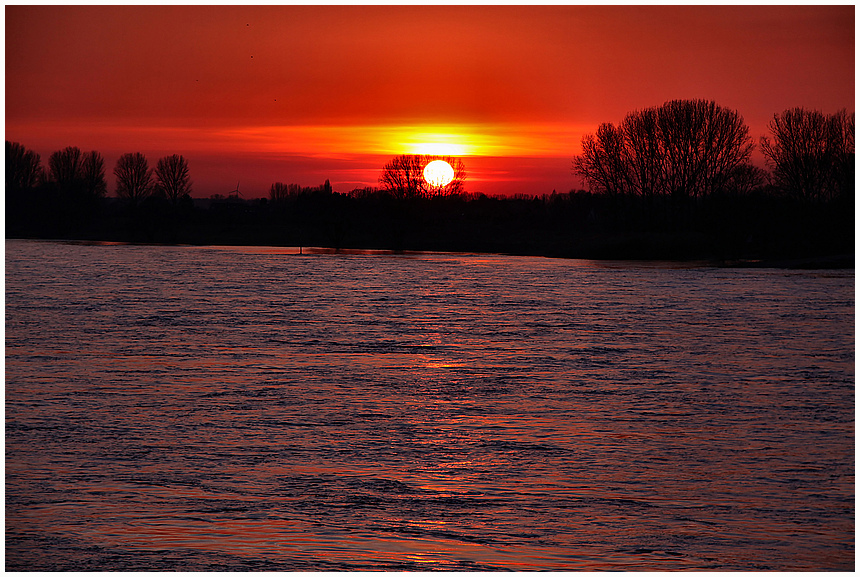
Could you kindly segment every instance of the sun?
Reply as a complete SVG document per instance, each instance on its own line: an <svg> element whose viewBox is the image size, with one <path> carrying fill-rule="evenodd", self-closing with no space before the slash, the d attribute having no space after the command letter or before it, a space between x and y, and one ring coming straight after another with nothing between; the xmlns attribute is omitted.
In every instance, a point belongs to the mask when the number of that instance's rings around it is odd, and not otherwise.
<svg viewBox="0 0 860 577"><path fill-rule="evenodd" d="M423 172L424 179L432 186L437 187L441 187L447 185L453 180L455 175L454 170L450 164L443 160L434 160L426 165Z"/></svg>

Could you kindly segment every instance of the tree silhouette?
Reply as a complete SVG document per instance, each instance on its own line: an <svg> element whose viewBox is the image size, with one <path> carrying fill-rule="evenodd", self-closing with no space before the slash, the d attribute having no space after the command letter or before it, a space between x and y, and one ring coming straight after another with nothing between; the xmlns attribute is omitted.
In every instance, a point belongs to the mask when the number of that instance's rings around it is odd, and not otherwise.
<svg viewBox="0 0 860 577"><path fill-rule="evenodd" d="M731 193L738 195L747 195L763 186L768 181L768 172L751 164L741 164L729 173L729 177L724 186L725 191Z"/></svg>
<svg viewBox="0 0 860 577"><path fill-rule="evenodd" d="M155 169L156 185L165 195L175 207L183 197L191 194L191 184L188 166L187 162L183 156L174 154L159 159Z"/></svg>
<svg viewBox="0 0 860 577"><path fill-rule="evenodd" d="M285 201L289 196L288 189L288 185L284 183L280 182L276 182L271 185L269 193L269 199L273 202L277 203L281 203Z"/></svg>
<svg viewBox="0 0 860 577"><path fill-rule="evenodd" d="M606 122L600 125L595 135L589 134L582 138L582 153L573 160L574 172L586 180L593 192L647 196L666 195L678 198L703 197L726 186L736 169L748 160L754 147L743 119L738 113L704 100L676 100L654 107L628 114L618 127Z"/></svg>
<svg viewBox="0 0 860 577"><path fill-rule="evenodd" d="M800 108L794 108L775 115L768 127L773 139L763 136L760 142L761 148L773 173L774 183L785 193L801 201L818 202L840 197L854 196L854 115L842 110L832 115Z"/></svg>
<svg viewBox="0 0 860 577"><path fill-rule="evenodd" d="M295 183L287 184L281 182L277 182L270 185L269 195L269 199L276 204L285 202L291 199L296 199L302 195L320 191L326 192L330 192L330 185L326 186L313 188L309 187L304 188L300 185Z"/></svg>
<svg viewBox="0 0 860 577"><path fill-rule="evenodd" d="M7 192L20 192L34 188L40 181L43 175L39 155L33 151L26 149L21 143L6 141L6 166L5 183Z"/></svg>
<svg viewBox="0 0 860 577"><path fill-rule="evenodd" d="M856 188L855 171L855 113L848 114L844 108L833 116L831 122L831 128L835 145L835 168L834 175L837 194L844 198L853 200Z"/></svg>
<svg viewBox="0 0 860 577"><path fill-rule="evenodd" d="M381 187L389 192L397 198L416 198L421 196L424 189L423 168L420 157L416 155L399 155L384 165L382 174L379 179Z"/></svg>
<svg viewBox="0 0 860 577"><path fill-rule="evenodd" d="M91 151L84 154L81 163L80 179L82 192L89 198L100 198L105 196L107 191L107 185L105 177L105 169L104 160L100 154L96 151Z"/></svg>
<svg viewBox="0 0 860 577"><path fill-rule="evenodd" d="M141 153L126 153L119 158L114 169L114 174L117 180L117 193L119 197L128 201L133 206L138 204L151 195L153 187L153 171L149 168L145 156Z"/></svg>
<svg viewBox="0 0 860 577"><path fill-rule="evenodd" d="M82 171L82 161L83 153L79 148L70 146L62 150L52 153L49 159L49 177L52 182L56 183L61 193L68 194L72 194L79 184Z"/></svg>
<svg viewBox="0 0 860 577"><path fill-rule="evenodd" d="M49 158L49 178L56 186L59 192L67 198L79 201L87 201L100 198L105 196L107 188L105 176L104 160L96 150L84 153L77 147L68 147L62 150L54 152Z"/></svg>
<svg viewBox="0 0 860 577"><path fill-rule="evenodd" d="M582 138L582 145L583 153L574 159L574 172L584 178L594 192L612 195L622 194L629 191L628 180L628 167L625 163L625 142L623 130L608 123L603 123L598 128L596 135L587 135Z"/></svg>
<svg viewBox="0 0 860 577"><path fill-rule="evenodd" d="M459 194L463 192L466 175L463 162L458 158L447 156L419 155L398 155L384 165L379 181L381 188L387 191L397 198L405 199ZM454 179L446 185L433 187L424 179L423 172L426 165L435 160L443 160L451 165L454 170Z"/></svg>

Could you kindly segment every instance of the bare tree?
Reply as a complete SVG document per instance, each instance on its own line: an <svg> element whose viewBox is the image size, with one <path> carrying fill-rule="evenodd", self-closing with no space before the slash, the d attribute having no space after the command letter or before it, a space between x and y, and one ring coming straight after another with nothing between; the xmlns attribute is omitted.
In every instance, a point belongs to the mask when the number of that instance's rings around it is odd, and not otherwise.
<svg viewBox="0 0 860 577"><path fill-rule="evenodd" d="M276 182L271 185L269 193L269 198L272 202L276 203L280 203L286 201L289 196L288 185L280 182Z"/></svg>
<svg viewBox="0 0 860 577"><path fill-rule="evenodd" d="M734 168L748 160L754 147L748 128L738 113L718 106L713 102L699 100L695 101L671 101L658 109L658 122L664 154L669 158L664 173L666 180L666 192L679 197L700 197L719 189L724 185Z"/></svg>
<svg viewBox="0 0 860 577"><path fill-rule="evenodd" d="M761 137L760 146L772 171L775 184L786 193L800 200L812 202L823 201L853 192L854 184L854 114L849 115L843 110L831 115L799 108L794 108L775 115L768 127L772 137Z"/></svg>
<svg viewBox="0 0 860 577"><path fill-rule="evenodd" d="M417 155L399 155L384 165L379 181L381 188L392 194L397 198L415 198L456 194L463 192L466 175L465 167L462 161L458 158L447 156ZM425 180L423 172L425 167L434 160L443 160L454 168L454 179L449 183L442 186L432 186Z"/></svg>
<svg viewBox="0 0 860 577"><path fill-rule="evenodd" d="M68 194L72 193L78 188L81 174L81 168L83 153L79 148L70 146L62 150L52 153L49 159L49 165L50 179L57 184L61 192Z"/></svg>
<svg viewBox="0 0 860 577"><path fill-rule="evenodd" d="M133 206L146 199L152 192L153 187L152 170L148 168L147 160L142 153L126 153L119 158L114 169L114 174L117 180L117 193L119 197L128 200Z"/></svg>
<svg viewBox="0 0 860 577"><path fill-rule="evenodd" d="M754 146L742 117L736 112L718 106L713 102L698 100L675 100L658 107L630 113L617 128L610 123L601 124L596 135L586 135L582 141L582 153L573 160L574 172L586 180L593 191L614 194L628 194L645 196L668 195L684 198L704 196L725 186L734 170L749 159Z"/></svg>
<svg viewBox="0 0 860 577"><path fill-rule="evenodd" d="M855 113L848 114L844 108L832 116L830 122L832 133L831 141L834 146L834 165L835 193L847 199L853 199L856 187L855 172Z"/></svg>
<svg viewBox="0 0 860 577"><path fill-rule="evenodd" d="M624 157L624 135L622 129L614 127L611 123L603 123L598 128L596 135L586 134L582 140L583 153L574 159L573 163L574 171L588 182L594 192L612 195L624 193L628 190L628 169Z"/></svg>
<svg viewBox="0 0 860 577"><path fill-rule="evenodd" d="M42 177L42 168L40 162L40 156L36 153L27 149L19 143L6 141L6 169L5 180L7 192L17 192L34 188L39 182Z"/></svg>
<svg viewBox="0 0 860 577"><path fill-rule="evenodd" d="M80 166L80 180L82 192L87 196L93 198L100 198L106 196L107 186L105 175L105 169L104 160L100 154L96 151L91 151L84 154Z"/></svg>
<svg viewBox="0 0 860 577"><path fill-rule="evenodd" d="M273 183L270 187L269 194L269 199L273 202L278 203L305 196L305 197L319 195L329 195L333 193L330 181L326 180L324 184L316 187L302 187L301 185L293 183L287 184L280 182Z"/></svg>
<svg viewBox="0 0 860 577"><path fill-rule="evenodd" d="M658 108L651 108L627 116L622 123L615 146L619 148L613 155L622 166L617 169L625 176L626 186L643 197L650 197L663 193L664 184L663 161L661 155L665 154L661 142L661 128Z"/></svg>
<svg viewBox="0 0 860 577"><path fill-rule="evenodd" d="M731 193L738 195L746 195L763 186L768 182L768 173L761 168L748 163L738 166L730 172L729 177L724 186L725 191Z"/></svg>
<svg viewBox="0 0 860 577"><path fill-rule="evenodd" d="M419 155L398 155L384 165L382 174L379 179L380 186L398 198L414 198L422 196L424 188L423 169Z"/></svg>
<svg viewBox="0 0 860 577"><path fill-rule="evenodd" d="M191 184L188 166L187 162L182 155L173 155L164 157L158 160L157 165L155 169L156 183L159 189L163 192L173 205L177 205L182 198L186 195L190 196L191 192Z"/></svg>
<svg viewBox="0 0 860 577"><path fill-rule="evenodd" d="M54 152L49 158L50 179L57 187L60 192L70 198L85 199L95 199L105 196L107 187L105 177L104 160L96 150L84 153L77 147L68 147L62 150Z"/></svg>

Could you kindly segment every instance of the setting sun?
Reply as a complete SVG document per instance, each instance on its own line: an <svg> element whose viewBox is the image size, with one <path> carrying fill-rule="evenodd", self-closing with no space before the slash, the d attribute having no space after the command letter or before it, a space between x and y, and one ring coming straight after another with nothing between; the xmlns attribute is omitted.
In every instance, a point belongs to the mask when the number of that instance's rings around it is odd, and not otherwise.
<svg viewBox="0 0 860 577"><path fill-rule="evenodd" d="M454 170L450 164L443 160L435 160L427 164L423 172L424 179L431 185L435 187L441 187L450 183L454 178L455 174Z"/></svg>

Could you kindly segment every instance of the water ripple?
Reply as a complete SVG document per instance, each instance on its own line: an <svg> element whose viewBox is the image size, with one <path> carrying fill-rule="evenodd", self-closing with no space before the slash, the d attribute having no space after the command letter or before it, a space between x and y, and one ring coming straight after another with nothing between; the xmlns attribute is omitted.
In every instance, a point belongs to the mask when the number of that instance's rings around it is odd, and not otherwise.
<svg viewBox="0 0 860 577"><path fill-rule="evenodd" d="M11 241L6 245L6 569L50 571L559 570L852 570L854 561L854 412L853 271L793 271L657 266L479 255L293 254L253 248L110 246Z"/></svg>

